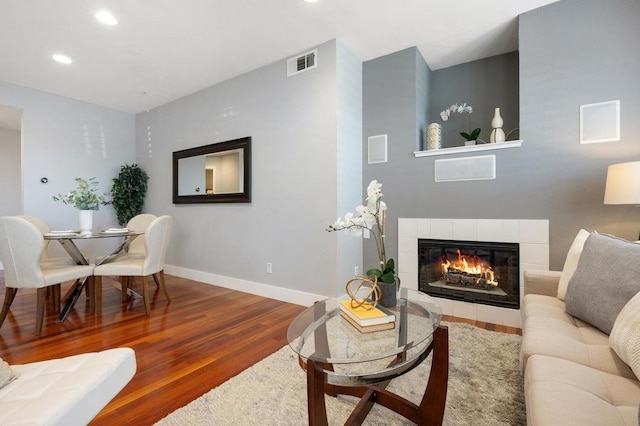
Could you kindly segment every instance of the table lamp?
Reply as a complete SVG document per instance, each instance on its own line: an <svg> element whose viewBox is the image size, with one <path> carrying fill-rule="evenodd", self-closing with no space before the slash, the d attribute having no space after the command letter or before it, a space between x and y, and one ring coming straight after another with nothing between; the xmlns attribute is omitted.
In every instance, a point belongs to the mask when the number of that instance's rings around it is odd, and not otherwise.
<svg viewBox="0 0 640 426"><path fill-rule="evenodd" d="M640 161L635 161L610 165L608 168L604 200L604 204L640 205Z"/></svg>

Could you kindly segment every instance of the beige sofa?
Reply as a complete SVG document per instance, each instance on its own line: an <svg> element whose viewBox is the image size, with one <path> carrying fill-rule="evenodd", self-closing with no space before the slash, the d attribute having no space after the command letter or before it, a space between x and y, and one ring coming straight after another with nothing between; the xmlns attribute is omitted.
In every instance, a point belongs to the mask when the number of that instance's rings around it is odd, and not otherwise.
<svg viewBox="0 0 640 426"><path fill-rule="evenodd" d="M638 425L640 398L640 383L629 365L621 359L611 346L609 335L588 323L566 313L565 294L566 290L558 287L565 272L541 271L524 271L524 295L522 310L523 342L521 352L521 367L523 371L528 425ZM564 269L571 269L569 255ZM636 347L631 357L640 358ZM637 322L633 329L640 335ZM626 308L627 316L631 311Z"/></svg>

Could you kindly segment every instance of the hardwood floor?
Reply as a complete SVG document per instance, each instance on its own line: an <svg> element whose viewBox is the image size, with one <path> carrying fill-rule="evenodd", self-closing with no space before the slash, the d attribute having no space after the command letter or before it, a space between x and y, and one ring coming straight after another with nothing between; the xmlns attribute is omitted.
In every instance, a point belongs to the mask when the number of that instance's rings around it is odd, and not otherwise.
<svg viewBox="0 0 640 426"><path fill-rule="evenodd" d="M64 323L55 323L56 315L48 311L41 336L34 335L35 313L35 290L20 290L4 323L0 329L0 356L10 364L18 364L123 346L131 347L136 351L137 373L128 385L101 412L91 423L97 425L130 424L143 425L152 424L286 345L286 331L290 322L304 307L166 275L166 285L172 300L167 304L162 293L152 285L151 316L145 316L142 300L138 299L124 303L120 301L120 291L111 285L113 280L105 278L103 285L103 310L100 318L88 313L88 305L83 295ZM519 329L448 317L444 318L449 321L467 322L486 329L518 334ZM4 298L4 278L0 270L0 296ZM69 287L63 284L63 294Z"/></svg>

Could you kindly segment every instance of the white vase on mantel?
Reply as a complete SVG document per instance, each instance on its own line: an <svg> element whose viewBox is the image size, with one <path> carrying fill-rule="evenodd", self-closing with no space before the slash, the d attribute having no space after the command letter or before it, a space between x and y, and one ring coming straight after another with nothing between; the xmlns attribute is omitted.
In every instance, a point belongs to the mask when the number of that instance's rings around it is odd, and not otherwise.
<svg viewBox="0 0 640 426"><path fill-rule="evenodd" d="M500 108L495 108L494 116L491 122L492 127L492 131L490 135L490 143L497 143L505 141L505 134L502 128L504 123L502 118L500 114Z"/></svg>
<svg viewBox="0 0 640 426"><path fill-rule="evenodd" d="M79 210L79 220L80 230L82 235L90 235L92 232L93 220L93 216L94 210Z"/></svg>

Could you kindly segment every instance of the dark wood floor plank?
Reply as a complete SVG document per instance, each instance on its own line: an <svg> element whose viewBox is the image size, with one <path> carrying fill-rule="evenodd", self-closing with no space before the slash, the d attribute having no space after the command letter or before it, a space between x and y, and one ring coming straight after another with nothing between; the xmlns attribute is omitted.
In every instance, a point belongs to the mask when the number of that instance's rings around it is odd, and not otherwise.
<svg viewBox="0 0 640 426"><path fill-rule="evenodd" d="M122 304L120 290L113 286L114 280L105 277L103 288L103 311L100 317L89 314L87 302L83 294L65 323L55 323L56 314L47 311L41 336L34 335L36 294L35 290L19 290L10 312L0 330L0 356L10 364L18 364L123 346L135 349L138 368L135 376L113 401L105 407L92 423L96 425L130 424L143 425L152 424L271 354L286 344L286 332L289 324L304 308L299 306L172 276L166 275L166 285L172 300L168 305L161 291L151 284L150 291L153 296L150 316L145 315L142 300L138 298ZM444 316L447 321L462 321L484 328L510 333L519 333L518 329ZM0 297L4 298L4 278L0 270ZM62 295L70 288L68 283L63 286ZM133 289L139 288L139 281Z"/></svg>

